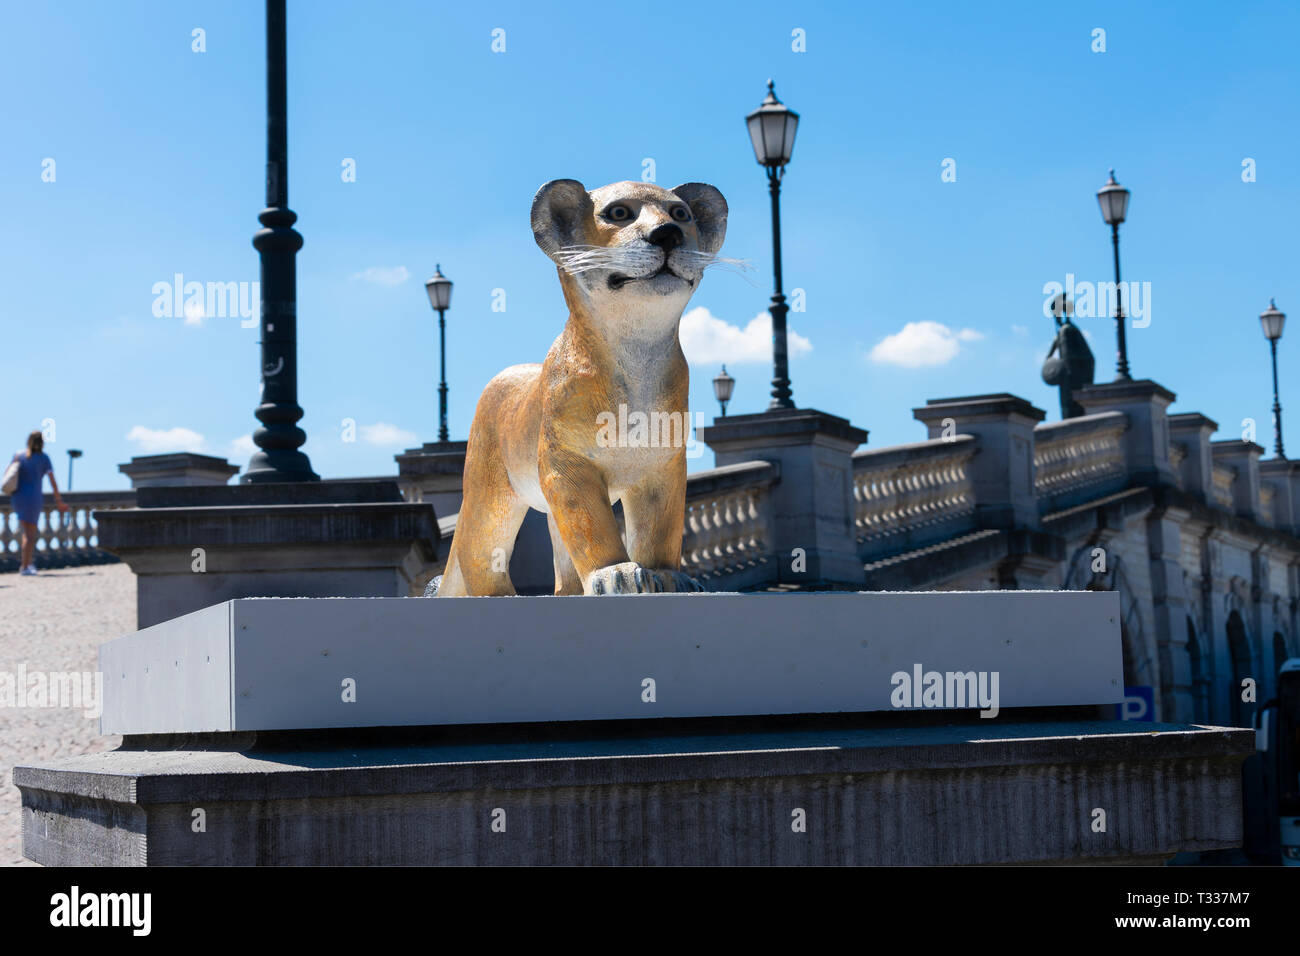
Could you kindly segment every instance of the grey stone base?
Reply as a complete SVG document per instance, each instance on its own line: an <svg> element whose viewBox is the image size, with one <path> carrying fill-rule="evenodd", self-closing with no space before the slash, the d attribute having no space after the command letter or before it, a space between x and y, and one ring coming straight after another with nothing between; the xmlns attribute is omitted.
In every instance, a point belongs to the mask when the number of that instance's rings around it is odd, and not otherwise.
<svg viewBox="0 0 1300 956"><path fill-rule="evenodd" d="M594 596L235 600L190 613L101 646L100 663L105 676L101 732L128 735L468 724L717 717L774 714L853 713L922 707L922 673L953 674L950 708L975 707L978 687L957 683L957 673L997 675L997 708L1051 707L1118 703L1123 698L1118 596L1112 592L981 591L968 593L706 594L670 593ZM912 699L896 697L895 674L914 677Z"/></svg>
<svg viewBox="0 0 1300 956"><path fill-rule="evenodd" d="M129 738L124 749L14 770L22 796L24 855L48 865L609 864L975 864L1159 862L1177 853L1237 846L1241 843L1240 764L1254 744L1250 730L1092 721L936 723L929 714L843 719L723 720L558 727L431 728L209 735L204 738ZM1106 811L1106 832L1093 832L1094 807Z"/></svg>

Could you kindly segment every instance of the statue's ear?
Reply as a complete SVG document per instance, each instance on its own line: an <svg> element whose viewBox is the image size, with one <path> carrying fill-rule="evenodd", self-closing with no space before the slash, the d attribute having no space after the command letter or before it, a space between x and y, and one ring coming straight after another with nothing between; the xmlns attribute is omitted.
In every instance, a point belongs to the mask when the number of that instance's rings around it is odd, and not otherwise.
<svg viewBox="0 0 1300 956"><path fill-rule="evenodd" d="M553 260L561 248L582 243L584 237L582 223L593 215L593 206L589 195L582 183L571 179L558 179L547 183L540 188L534 198L531 210L531 223L535 239L539 247Z"/></svg>
<svg viewBox="0 0 1300 956"><path fill-rule="evenodd" d="M711 185L700 183L685 183L674 187L671 191L690 206L694 218L696 222L701 250L711 254L716 253L721 247L725 237L728 213L728 206L720 191Z"/></svg>

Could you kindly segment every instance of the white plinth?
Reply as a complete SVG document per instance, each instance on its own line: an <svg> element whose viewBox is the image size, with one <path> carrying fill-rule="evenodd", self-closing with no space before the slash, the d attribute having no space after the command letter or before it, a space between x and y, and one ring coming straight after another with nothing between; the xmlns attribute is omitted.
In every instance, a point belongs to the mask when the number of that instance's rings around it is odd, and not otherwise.
<svg viewBox="0 0 1300 956"><path fill-rule="evenodd" d="M997 672L1000 708L1118 703L1123 689L1118 597L1114 592L995 592L730 594L668 594L598 597L236 599L168 621L103 645L99 656L105 687L102 732L128 734L877 711L894 710L895 672Z"/></svg>

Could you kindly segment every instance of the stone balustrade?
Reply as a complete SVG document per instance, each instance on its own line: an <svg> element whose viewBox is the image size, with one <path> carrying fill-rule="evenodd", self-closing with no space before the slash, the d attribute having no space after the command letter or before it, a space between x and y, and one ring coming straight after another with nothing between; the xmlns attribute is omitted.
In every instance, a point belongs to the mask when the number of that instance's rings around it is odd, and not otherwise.
<svg viewBox="0 0 1300 956"><path fill-rule="evenodd" d="M702 431L722 466L688 476L681 567L716 589L856 585L865 565L988 529L1037 531L1043 518L1135 486L1164 483L1209 506L1290 534L1300 528L1300 463L1258 460L1263 449L1249 442L1211 440L1217 423L1196 413L1167 416L1164 409L1173 394L1152 382L1091 386L1083 396L1097 411L1061 422L1041 423L1043 412L1017 396L1001 393L931 401L913 414L929 428L930 440L876 449L854 449L867 435L836 417L801 409L721 419ZM135 492L80 492L66 496L74 511L64 518L49 499L41 522L37 564L46 566L112 558L100 549L93 510L135 508ZM444 443L399 455L401 496L408 502L439 497L443 539L433 571L439 570L455 525L464 443ZM516 546L510 573L521 593L549 593L552 586L550 544L543 517L532 514ZM18 526L4 499L0 504L0 570L17 570ZM349 485L392 483L391 476L349 480ZM775 562L776 554L806 556L808 561ZM535 558L527 574L514 561L521 556Z"/></svg>
<svg viewBox="0 0 1300 956"><path fill-rule="evenodd" d="M97 512L135 507L135 490L112 491L64 492L62 498L69 508L66 513L59 512L52 494L44 495L42 512L37 523L37 541L34 559L39 568L113 562L118 559L99 547ZM0 496L0 571L18 571L20 563L21 529L9 496Z"/></svg>
<svg viewBox="0 0 1300 956"><path fill-rule="evenodd" d="M780 467L764 460L729 465L689 475L687 482L685 525L682 553L682 570L705 581L726 576L731 581L735 576L763 577L762 566L772 559L772 487L779 479Z"/></svg>
<svg viewBox="0 0 1300 956"><path fill-rule="evenodd" d="M913 547L928 539L952 534L974 524L975 495L968 466L979 447L979 440L968 434L853 453L854 530L860 551L864 556L900 547Z"/></svg>
<svg viewBox="0 0 1300 956"><path fill-rule="evenodd" d="M1127 477L1122 439L1127 426L1127 417L1121 412L1104 412L1036 426L1034 434L1035 491L1043 511L1047 512L1123 487Z"/></svg>

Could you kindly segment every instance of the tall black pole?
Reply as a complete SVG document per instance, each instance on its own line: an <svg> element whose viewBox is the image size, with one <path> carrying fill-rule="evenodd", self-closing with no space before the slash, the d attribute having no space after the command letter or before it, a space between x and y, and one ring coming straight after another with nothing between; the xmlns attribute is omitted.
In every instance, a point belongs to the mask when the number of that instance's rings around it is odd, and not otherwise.
<svg viewBox="0 0 1300 956"><path fill-rule="evenodd" d="M445 443L449 441L449 434L447 422L447 388L445 364L445 310L439 308L440 352L440 376L439 397L440 419L439 442Z"/></svg>
<svg viewBox="0 0 1300 956"><path fill-rule="evenodd" d="M773 331L774 373L772 396L769 410L794 408L788 370L788 355L786 319L788 310L783 292L780 235L779 195L783 167L767 167L771 195L775 293L772 297L770 309Z"/></svg>
<svg viewBox="0 0 1300 956"><path fill-rule="evenodd" d="M1117 372L1116 381L1129 381L1131 378L1126 348L1125 316L1123 309L1120 273L1119 240L1119 224L1115 222L1112 226L1112 234L1116 291L1116 315L1118 346L1117 357Z"/></svg>
<svg viewBox="0 0 1300 956"><path fill-rule="evenodd" d="M288 208L286 72L286 23L285 0L267 0L267 134L266 207L258 217L264 228L255 233L253 244L260 254L261 269L260 296L262 400L254 413L263 426L254 431L253 439L259 450L252 455L241 481L245 483L314 481L320 478L313 472L308 457L299 450L306 440L306 433L296 424L304 414L297 401L296 336L296 283L295 256L304 240L292 227L298 216Z"/></svg>
<svg viewBox="0 0 1300 956"><path fill-rule="evenodd" d="M1270 339L1272 358L1273 385L1274 395L1273 412L1275 431L1275 453L1277 458L1285 459L1283 443L1277 367L1277 339Z"/></svg>

